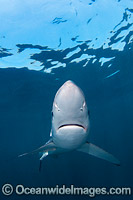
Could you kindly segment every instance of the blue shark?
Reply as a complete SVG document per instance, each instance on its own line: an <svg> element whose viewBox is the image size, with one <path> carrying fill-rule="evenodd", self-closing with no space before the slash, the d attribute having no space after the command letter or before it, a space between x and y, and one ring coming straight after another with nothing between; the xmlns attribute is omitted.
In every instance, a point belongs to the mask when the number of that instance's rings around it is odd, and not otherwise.
<svg viewBox="0 0 133 200"><path fill-rule="evenodd" d="M75 83L70 80L68 80L60 87L56 94L53 102L52 113L52 124L50 134L50 140L38 149L31 152L20 155L18 156L21 157L29 154L40 153L41 153L40 161L40 165L39 169L41 170L42 162L45 157L52 155L52 156L56 156L63 153L68 152L74 151L74 150L86 153L87 154L103 159L112 163L116 165L120 165L120 164L119 160L109 153L93 144L88 141L90 126L89 114L87 104L83 92Z"/></svg>

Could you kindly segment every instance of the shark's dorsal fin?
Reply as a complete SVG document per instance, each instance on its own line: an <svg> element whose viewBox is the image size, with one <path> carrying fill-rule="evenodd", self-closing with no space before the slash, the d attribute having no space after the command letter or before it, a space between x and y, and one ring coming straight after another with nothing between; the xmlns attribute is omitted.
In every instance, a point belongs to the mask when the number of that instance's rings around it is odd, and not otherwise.
<svg viewBox="0 0 133 200"><path fill-rule="evenodd" d="M77 150L91 155L105 160L110 162L114 164L119 166L120 164L119 160L116 158L111 154L107 152L93 144L87 142L86 144L85 142L85 144L80 147L82 148L77 149Z"/></svg>

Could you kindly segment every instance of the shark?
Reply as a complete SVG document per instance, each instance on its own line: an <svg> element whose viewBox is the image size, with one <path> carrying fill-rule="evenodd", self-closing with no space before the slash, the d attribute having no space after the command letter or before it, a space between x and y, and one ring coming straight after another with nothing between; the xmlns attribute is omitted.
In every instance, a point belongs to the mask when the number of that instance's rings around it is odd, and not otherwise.
<svg viewBox="0 0 133 200"><path fill-rule="evenodd" d="M111 154L99 147L91 143L90 143L89 139L90 122L90 118L87 105L83 91L72 81L68 80L59 88L54 98L52 109L52 122L49 141L37 149L30 152L19 155L18 157L21 157L27 155L36 153L40 153L41 155L40 160L39 171L41 171L42 166L42 162L45 157L50 156L56 157L60 154L67 152L76 151L74 150L81 152L103 159L112 163L119 166L120 165L120 161L115 157Z"/></svg>

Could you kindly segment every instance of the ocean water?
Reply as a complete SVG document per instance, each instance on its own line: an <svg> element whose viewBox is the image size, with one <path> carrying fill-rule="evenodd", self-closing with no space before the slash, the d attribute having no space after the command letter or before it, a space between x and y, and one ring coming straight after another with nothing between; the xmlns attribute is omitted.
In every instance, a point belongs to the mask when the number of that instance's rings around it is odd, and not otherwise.
<svg viewBox="0 0 133 200"><path fill-rule="evenodd" d="M0 29L0 199L31 199L84 199L92 198L87 195L18 195L14 193L10 196L5 196L2 192L2 186L7 183L11 184L14 188L18 185L22 185L29 188L36 187L55 187L64 185L69 188L72 184L76 187L100 188L123 187L133 188L133 99L133 33L132 24L133 2L130 0L126 1L118 0L101 1L95 0L80 0L62 1L52 0L46 1L40 0L36 2L32 0L21 2L17 0L11 1L6 0L4 1L0 0L1 4L0 13L1 28ZM113 165L105 161L80 152L65 153L56 158L48 157L44 159L41 174L39 171L39 155L37 154L18 158L17 156L22 153L29 152L39 147L49 140L51 125L51 112L53 100L57 90L66 80L72 80L83 90L90 113L90 134L89 141L101 147L114 155L120 160L121 164L119 167ZM95 199L133 199L133 195L95 195ZM7 8L7 4L11 5Z"/></svg>

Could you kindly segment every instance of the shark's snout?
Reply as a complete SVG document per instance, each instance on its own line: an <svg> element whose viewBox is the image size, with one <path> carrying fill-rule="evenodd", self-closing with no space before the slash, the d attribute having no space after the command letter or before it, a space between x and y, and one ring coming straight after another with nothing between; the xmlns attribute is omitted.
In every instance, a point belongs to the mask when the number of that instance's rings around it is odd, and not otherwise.
<svg viewBox="0 0 133 200"><path fill-rule="evenodd" d="M70 80L69 80L65 82L64 85L65 86L71 87L75 86L74 82Z"/></svg>

